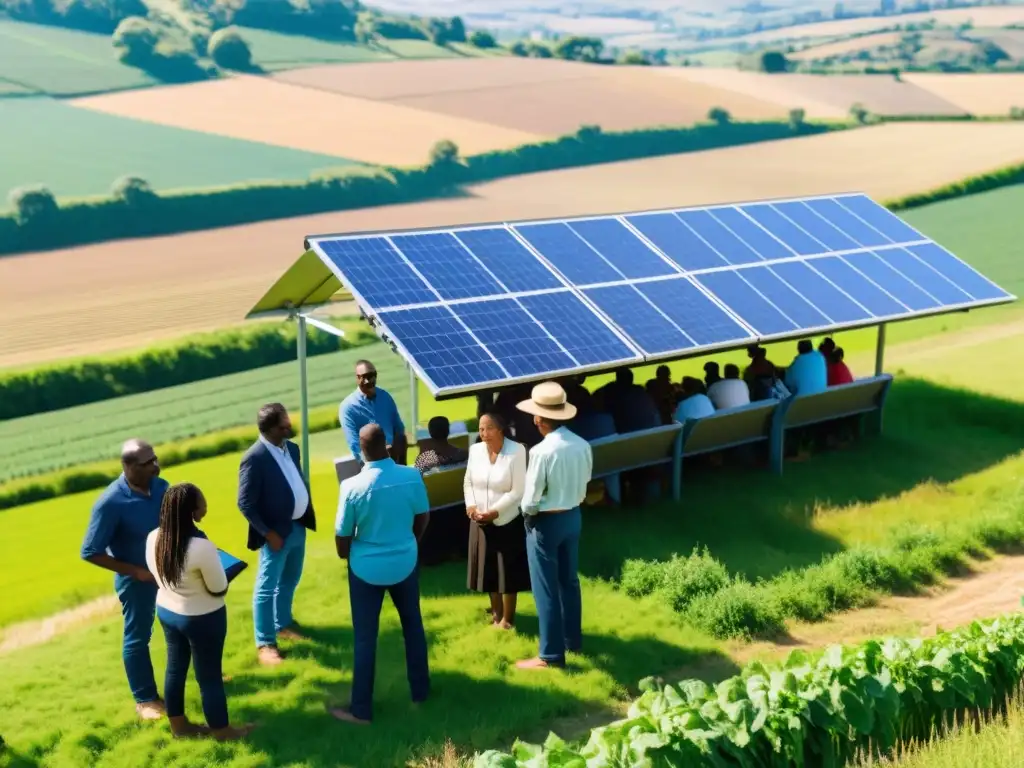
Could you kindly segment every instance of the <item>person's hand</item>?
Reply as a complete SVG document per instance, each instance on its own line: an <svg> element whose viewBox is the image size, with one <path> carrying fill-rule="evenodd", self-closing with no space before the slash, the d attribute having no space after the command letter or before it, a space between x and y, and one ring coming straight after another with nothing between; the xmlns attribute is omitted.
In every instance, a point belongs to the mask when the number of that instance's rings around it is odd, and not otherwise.
<svg viewBox="0 0 1024 768"><path fill-rule="evenodd" d="M467 506L467 517L475 520L478 513L477 507L473 506Z"/></svg>
<svg viewBox="0 0 1024 768"><path fill-rule="evenodd" d="M147 568L141 567L138 567L134 573L134 577L138 582L151 583L155 582L155 579L153 575Z"/></svg>
<svg viewBox="0 0 1024 768"><path fill-rule="evenodd" d="M523 514L525 527L527 532L531 532L535 526L535 515L527 515Z"/></svg>
<svg viewBox="0 0 1024 768"><path fill-rule="evenodd" d="M495 509L487 512L477 512L474 518L478 523L490 523L498 517L499 513Z"/></svg>
<svg viewBox="0 0 1024 768"><path fill-rule="evenodd" d="M280 535L273 531L269 531L266 539L273 552L279 552L283 548L284 542Z"/></svg>

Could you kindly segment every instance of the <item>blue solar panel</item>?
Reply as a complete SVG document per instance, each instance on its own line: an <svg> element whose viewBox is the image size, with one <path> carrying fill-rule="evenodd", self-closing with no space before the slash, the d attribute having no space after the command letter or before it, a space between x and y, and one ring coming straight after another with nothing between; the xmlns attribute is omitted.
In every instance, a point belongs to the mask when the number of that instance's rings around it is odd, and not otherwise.
<svg viewBox="0 0 1024 768"><path fill-rule="evenodd" d="M453 233L493 275L511 292L519 292L560 288L564 285L555 274L535 257L513 234L502 226L482 229L457 230Z"/></svg>
<svg viewBox="0 0 1024 768"><path fill-rule="evenodd" d="M382 237L326 241L321 246L329 261L344 274L350 288L357 293L371 306L379 308L433 302L437 297L391 245Z"/></svg>
<svg viewBox="0 0 1024 768"><path fill-rule="evenodd" d="M535 380L579 370L603 369L769 339L791 337L1012 300L1009 294L863 194L609 216L375 236L311 238L311 247L354 294L366 316L379 316L384 328L436 394L456 394L484 386Z"/></svg>
<svg viewBox="0 0 1024 768"><path fill-rule="evenodd" d="M703 274L697 277L697 281L713 294L724 304L729 307L749 326L760 335L767 336L790 332L799 329L797 325L780 310L742 278L743 271L720 271Z"/></svg>
<svg viewBox="0 0 1024 768"><path fill-rule="evenodd" d="M566 224L561 223L516 226L515 230L524 238L573 284L582 285L622 280L623 276L606 261Z"/></svg>
<svg viewBox="0 0 1024 768"><path fill-rule="evenodd" d="M637 279L678 274L678 270L642 242L622 223L613 219L591 219L571 223L569 226L626 278Z"/></svg>
<svg viewBox="0 0 1024 768"><path fill-rule="evenodd" d="M392 236L391 241L444 299L452 300L499 294L504 292L500 286L459 242L451 233L431 233L424 234Z"/></svg>
<svg viewBox="0 0 1024 768"><path fill-rule="evenodd" d="M454 312L513 377L529 376L533 374L574 369L576 363L514 299L503 299L460 304L452 307Z"/></svg>
<svg viewBox="0 0 1024 768"><path fill-rule="evenodd" d="M672 278L637 285L638 290L700 346L721 345L753 340L753 334L744 328L686 278Z"/></svg>
<svg viewBox="0 0 1024 768"><path fill-rule="evenodd" d="M527 295L519 299L522 304L558 341L577 362L581 366L640 361L641 357L623 341L577 296L568 292Z"/></svg>
<svg viewBox="0 0 1024 768"><path fill-rule="evenodd" d="M390 334L408 353L411 359L437 388L451 388L506 379L506 374L487 352L471 336L446 307L429 307L381 312L379 318Z"/></svg>
<svg viewBox="0 0 1024 768"><path fill-rule="evenodd" d="M587 289L584 293L592 301L609 317L648 355L657 355L693 347L697 344L645 298L634 286L626 285Z"/></svg>

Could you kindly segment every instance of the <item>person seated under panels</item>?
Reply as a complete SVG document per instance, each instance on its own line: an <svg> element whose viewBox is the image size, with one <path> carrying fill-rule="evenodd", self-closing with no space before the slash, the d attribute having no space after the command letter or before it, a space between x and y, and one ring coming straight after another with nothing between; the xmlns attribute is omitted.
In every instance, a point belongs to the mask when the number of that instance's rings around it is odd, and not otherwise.
<svg viewBox="0 0 1024 768"><path fill-rule="evenodd" d="M735 364L727 364L724 368L724 378L712 384L708 389L707 395L715 406L716 410L725 410L739 407L750 404L750 392L746 382L741 379L739 369Z"/></svg>
<svg viewBox="0 0 1024 768"><path fill-rule="evenodd" d="M450 422L445 416L437 416L429 420L428 427L429 439L424 441L420 445L420 453L413 465L422 473L441 467L463 463L468 460L468 452L451 444L448 440L450 432Z"/></svg>
<svg viewBox="0 0 1024 768"><path fill-rule="evenodd" d="M611 414L595 407L595 399L582 385L581 381L577 379L576 386L566 390L568 403L576 407L577 415L565 425L570 430L588 442L616 434L615 421ZM599 503L604 500L617 504L621 504L621 473L616 473L603 478L604 492L603 500L599 493L601 480L592 481L592 487L588 487L588 504ZM599 501L592 501L595 497Z"/></svg>
<svg viewBox="0 0 1024 768"><path fill-rule="evenodd" d="M593 410L594 406L593 401L593 397L584 385L587 376L583 374L566 377L559 382L566 393L567 402L573 405L577 408L577 412L584 408Z"/></svg>
<svg viewBox="0 0 1024 768"><path fill-rule="evenodd" d="M470 532L468 520L461 506L437 511L431 514L430 522L419 543L420 563L425 566L452 560L462 560L465 554ZM432 470L466 463L468 459L468 452L449 443L450 423L445 416L436 416L428 422L429 439L422 442L421 451L414 464L421 474Z"/></svg>
<svg viewBox="0 0 1024 768"><path fill-rule="evenodd" d="M767 357L767 351L762 346L755 344L747 347L747 354L751 362L746 368L743 373L743 378L747 383L753 397L755 389L755 383L759 378L774 377L775 373L775 366Z"/></svg>
<svg viewBox="0 0 1024 768"><path fill-rule="evenodd" d="M826 361L830 359L832 354L836 347L835 341L830 337L825 337L818 346L818 351L825 357Z"/></svg>
<svg viewBox="0 0 1024 768"><path fill-rule="evenodd" d="M785 383L788 389L796 396L805 396L824 392L827 388L827 362L823 354L814 348L811 340L805 339L798 342L798 353L786 371ZM814 427L786 430L786 455L805 457L810 443L823 444L827 438L827 425Z"/></svg>
<svg viewBox="0 0 1024 768"><path fill-rule="evenodd" d="M713 361L709 361L702 367L705 373L704 382L706 388L710 388L710 386L721 379L719 364Z"/></svg>
<svg viewBox="0 0 1024 768"><path fill-rule="evenodd" d="M623 434L651 429L662 425L658 409L644 387L634 383L633 373L629 368L616 371L615 380L599 390L594 396L596 407L610 413L614 420L616 433ZM660 487L661 467L647 469L639 469L621 475L622 482L646 486L648 498Z"/></svg>
<svg viewBox="0 0 1024 768"><path fill-rule="evenodd" d="M494 411L500 415L506 424L510 426L515 441L526 445L528 449L540 443L542 437L533 421L532 417L515 408L517 403L529 398L532 390L532 385L527 383L514 386L499 392L494 404Z"/></svg>
<svg viewBox="0 0 1024 768"><path fill-rule="evenodd" d="M671 424L675 407L678 396L677 386L671 381L671 371L667 365L660 365L656 370L655 378L650 380L646 384L646 390L658 409L662 424Z"/></svg>
<svg viewBox="0 0 1024 768"><path fill-rule="evenodd" d="M674 416L676 422L684 423L690 419L696 419L715 414L715 407L711 400L704 392L703 382L693 377L686 376L682 380L681 388L682 392L682 398L678 404Z"/></svg>
<svg viewBox="0 0 1024 768"><path fill-rule="evenodd" d="M855 378L844 360L844 351L841 347L837 347L832 350L828 363L827 383L829 387L853 383ZM857 434L861 416L850 416L838 421L828 435L828 439L842 445L850 443Z"/></svg>

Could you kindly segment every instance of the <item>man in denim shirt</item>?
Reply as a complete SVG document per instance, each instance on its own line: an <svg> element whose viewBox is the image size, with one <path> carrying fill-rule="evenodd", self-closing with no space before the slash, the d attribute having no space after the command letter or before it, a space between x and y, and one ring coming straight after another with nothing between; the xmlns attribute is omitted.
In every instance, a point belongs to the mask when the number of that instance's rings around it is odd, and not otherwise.
<svg viewBox="0 0 1024 768"><path fill-rule="evenodd" d="M144 720L160 720L165 714L164 705L158 694L149 649L155 615L157 588L154 578L146 567L145 548L148 534L159 526L160 508L168 483L159 477L160 468L153 447L138 439L124 443L121 457L123 472L104 492L94 505L81 550L83 560L115 572L114 586L122 607L124 620L123 643L123 660L129 684L136 703L137 714Z"/></svg>
<svg viewBox="0 0 1024 768"><path fill-rule="evenodd" d="M377 386L377 370L369 360L359 360L356 365L357 389L342 402L339 408L339 420L352 456L363 463L360 447L360 430L368 424L378 424L383 431L387 445L391 447L390 454L398 464L406 464L407 441L405 434L405 427L394 400L390 394Z"/></svg>

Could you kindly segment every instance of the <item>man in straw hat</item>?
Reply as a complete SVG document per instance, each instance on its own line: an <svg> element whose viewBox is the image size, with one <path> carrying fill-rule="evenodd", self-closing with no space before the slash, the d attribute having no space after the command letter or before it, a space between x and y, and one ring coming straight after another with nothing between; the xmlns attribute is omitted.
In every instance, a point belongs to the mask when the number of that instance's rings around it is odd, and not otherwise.
<svg viewBox="0 0 1024 768"><path fill-rule="evenodd" d="M541 669L553 666L564 667L566 651L579 651L582 645L580 584L578 577L578 547L581 528L581 507L592 472L592 453L589 443L566 428L564 423L576 416L576 407L568 403L565 391L556 382L544 382L533 387L530 399L517 404L518 409L532 416L543 440L530 450L522 508L527 531L527 549L529 568L540 627L540 647L538 657L516 663L520 669Z"/></svg>

